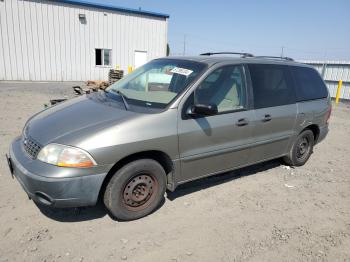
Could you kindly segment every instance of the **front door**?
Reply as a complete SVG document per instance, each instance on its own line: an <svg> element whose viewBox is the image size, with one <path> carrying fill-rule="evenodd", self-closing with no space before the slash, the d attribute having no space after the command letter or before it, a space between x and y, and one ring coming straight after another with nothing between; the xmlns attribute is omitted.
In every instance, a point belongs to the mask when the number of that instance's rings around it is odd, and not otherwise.
<svg viewBox="0 0 350 262"><path fill-rule="evenodd" d="M195 90L188 98L179 112L178 132L179 136L179 146L182 174L182 182L224 171L247 164L249 160L250 145L253 141L252 134L252 123L254 119L254 112L248 109L247 88L243 66L239 65L226 65L213 70L199 85ZM210 116L188 116L185 112L195 104L216 105L218 109L218 113Z"/></svg>

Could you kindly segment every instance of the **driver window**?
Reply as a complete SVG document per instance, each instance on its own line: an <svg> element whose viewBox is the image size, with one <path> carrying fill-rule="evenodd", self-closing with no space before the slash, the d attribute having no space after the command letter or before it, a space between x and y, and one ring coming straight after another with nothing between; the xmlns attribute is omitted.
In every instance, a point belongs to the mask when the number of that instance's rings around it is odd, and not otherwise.
<svg viewBox="0 0 350 262"><path fill-rule="evenodd" d="M213 104L217 106L219 113L236 110L242 109L246 107L246 91L244 78L243 69L241 65L236 65L234 66L227 66L219 68L215 70L207 76L205 80L199 85L195 91L194 96L194 100L195 104L207 104L205 105Z"/></svg>

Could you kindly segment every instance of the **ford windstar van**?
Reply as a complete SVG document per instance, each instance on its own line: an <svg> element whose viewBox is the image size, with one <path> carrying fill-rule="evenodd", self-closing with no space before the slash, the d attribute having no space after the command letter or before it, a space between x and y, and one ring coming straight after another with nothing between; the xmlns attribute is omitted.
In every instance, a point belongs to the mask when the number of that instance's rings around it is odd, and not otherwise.
<svg viewBox="0 0 350 262"><path fill-rule="evenodd" d="M169 57L154 60L139 68L105 90L81 96L53 106L31 117L24 126L22 135L14 140L10 147L8 161L10 169L30 198L39 203L54 207L75 207L95 205L100 197L112 216L120 220L132 220L148 215L160 205L166 190L174 191L179 184L276 158L282 158L287 165L298 166L304 165L312 153L315 145L324 139L328 131L328 123L331 112L331 103L327 87L317 71L309 66L295 62L288 58L260 57L244 54L239 57L217 55L213 52L194 57Z"/></svg>

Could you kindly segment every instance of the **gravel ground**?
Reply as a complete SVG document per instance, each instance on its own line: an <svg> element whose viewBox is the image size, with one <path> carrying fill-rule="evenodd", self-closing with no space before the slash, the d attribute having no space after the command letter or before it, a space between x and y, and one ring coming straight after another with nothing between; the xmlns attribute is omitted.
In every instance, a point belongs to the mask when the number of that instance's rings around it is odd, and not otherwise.
<svg viewBox="0 0 350 262"><path fill-rule="evenodd" d="M26 119L34 113L42 109L44 104L50 99L72 96L71 86L77 83L0 83L0 261L179 261L350 261L350 160L350 107L342 104L333 109L329 134L325 141L315 147L315 152L305 166L293 169L281 165L279 161L272 161L219 176L200 180L181 187L174 193L168 193L166 200L162 207L152 215L133 222L116 222L107 215L102 206L80 209L53 210L39 207L29 200L17 181L11 178L4 156L11 140L20 134Z"/></svg>

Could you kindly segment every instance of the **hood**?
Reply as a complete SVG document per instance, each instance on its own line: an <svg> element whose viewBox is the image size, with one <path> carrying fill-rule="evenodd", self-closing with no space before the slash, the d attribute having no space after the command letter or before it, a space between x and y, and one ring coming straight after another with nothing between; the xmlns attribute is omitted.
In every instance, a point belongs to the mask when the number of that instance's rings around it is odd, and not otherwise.
<svg viewBox="0 0 350 262"><path fill-rule="evenodd" d="M113 126L127 119L133 118L140 114L130 111L126 111L123 103L107 97L103 92L98 92L72 99L49 108L33 116L27 123L24 130L26 136L29 136L38 142L42 145L54 142L58 143L62 143L66 141L70 141L69 137L76 137L78 133L86 135L90 133L92 134L101 129Z"/></svg>

